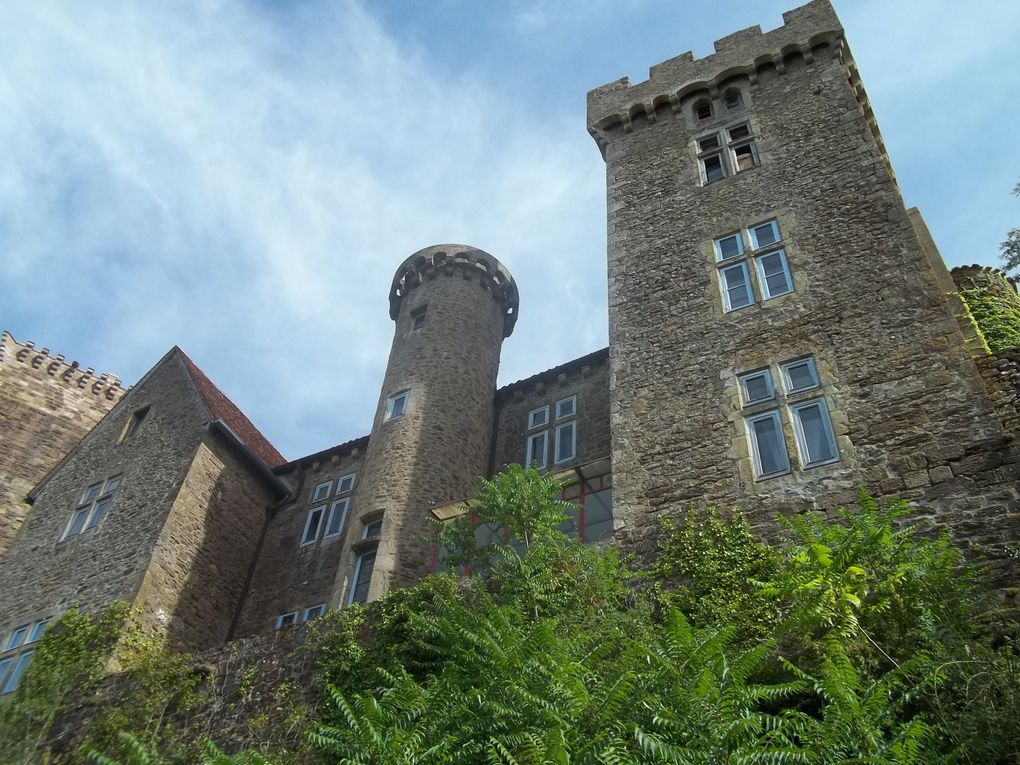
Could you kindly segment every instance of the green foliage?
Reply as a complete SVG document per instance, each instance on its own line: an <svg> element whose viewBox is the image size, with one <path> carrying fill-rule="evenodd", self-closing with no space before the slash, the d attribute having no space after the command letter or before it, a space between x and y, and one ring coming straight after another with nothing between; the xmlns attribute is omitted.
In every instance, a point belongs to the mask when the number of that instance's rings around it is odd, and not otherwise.
<svg viewBox="0 0 1020 765"><path fill-rule="evenodd" d="M38 762L59 713L68 705L95 687L104 675L110 654L121 637L124 623L130 614L126 604L117 603L95 616L74 608L68 610L48 629L37 647L31 664L26 671L18 690L0 708L0 761L12 764Z"/></svg>
<svg viewBox="0 0 1020 765"><path fill-rule="evenodd" d="M165 761L147 747L135 736L127 732L120 732L117 736L117 750L120 754L119 758L90 747L86 756L88 761L100 765L160 765ZM207 739L201 743L197 757L200 765L270 765L270 761L255 751L242 752L235 755L228 755L223 752L211 741Z"/></svg>
<svg viewBox="0 0 1020 765"><path fill-rule="evenodd" d="M715 508L702 511L692 507L679 523L668 517L661 520L657 557L651 569L659 600L666 605L680 609L694 625L734 628L739 644L754 643L771 635L779 613L779 597L765 591L759 584L774 578L782 557L775 549L756 540L745 517L736 512L723 519Z"/></svg>
<svg viewBox="0 0 1020 765"><path fill-rule="evenodd" d="M959 294L967 305L991 352L995 353L1005 349L1020 347L1020 298L1014 294L1010 297L1003 297L978 286L961 289Z"/></svg>

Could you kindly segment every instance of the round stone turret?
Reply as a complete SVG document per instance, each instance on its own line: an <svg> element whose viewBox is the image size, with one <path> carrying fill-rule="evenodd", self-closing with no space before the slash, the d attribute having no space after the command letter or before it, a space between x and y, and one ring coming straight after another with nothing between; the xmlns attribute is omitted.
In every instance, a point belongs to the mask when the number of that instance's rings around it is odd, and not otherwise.
<svg viewBox="0 0 1020 765"><path fill-rule="evenodd" d="M372 576L367 595L371 600L398 586L412 584L431 568L434 530L430 522L432 508L473 496L490 467L495 389L502 340L511 334L519 311L518 289L509 271L490 254L472 247L450 244L428 247L407 258L396 271L389 294L390 317L395 320L395 334L354 503L353 523L348 527L348 537L356 540L338 574L337 597L345 603L365 596L367 587L361 571L371 562ZM369 525L378 518L383 520L377 541L373 541L375 526ZM357 542L367 527L371 538Z"/></svg>

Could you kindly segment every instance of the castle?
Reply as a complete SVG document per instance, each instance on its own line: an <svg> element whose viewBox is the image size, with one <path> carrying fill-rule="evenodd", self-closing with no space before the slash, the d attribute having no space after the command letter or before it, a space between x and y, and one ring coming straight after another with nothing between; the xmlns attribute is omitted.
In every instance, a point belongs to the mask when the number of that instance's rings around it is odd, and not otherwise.
<svg viewBox="0 0 1020 765"><path fill-rule="evenodd" d="M684 54L653 67L645 83L618 80L588 93L588 128L607 164L610 347L496 390L500 348L518 320L519 294L512 275L497 258L467 245L437 245L412 254L397 268L388 296L395 332L370 434L288 462L180 348L172 348L131 388L4 333L0 347L0 694L13 689L47 623L73 604L96 608L116 600L130 601L176 647L196 650L294 624L412 583L441 564L431 520L456 516L484 477L512 463L529 463L562 476L576 512L566 525L585 542L612 540L640 558L654 549L657 519L701 502L742 508L762 523L776 513L852 505L858 488L914 501L917 515L1006 566L1002 550L1020 537L1020 446L1016 441L1020 362L1015 352L988 354L956 293L953 278L1013 288L991 268L946 269L917 210L906 210L839 21L827 0L815 0L784 15L784 25L765 34L756 26L720 39L709 57Z"/></svg>

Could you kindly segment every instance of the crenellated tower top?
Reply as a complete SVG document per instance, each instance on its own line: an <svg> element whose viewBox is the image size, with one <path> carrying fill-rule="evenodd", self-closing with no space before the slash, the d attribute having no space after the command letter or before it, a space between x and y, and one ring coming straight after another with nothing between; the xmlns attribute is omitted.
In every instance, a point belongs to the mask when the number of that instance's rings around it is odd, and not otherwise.
<svg viewBox="0 0 1020 765"><path fill-rule="evenodd" d="M117 377L110 373L98 373L92 368L82 368L78 361L67 361L63 355L51 355L48 348L37 348L34 342L19 343L10 333L4 330L0 339L0 364L15 364L24 365L24 370L34 370L35 376L51 378L67 386L76 388L115 403L126 391Z"/></svg>

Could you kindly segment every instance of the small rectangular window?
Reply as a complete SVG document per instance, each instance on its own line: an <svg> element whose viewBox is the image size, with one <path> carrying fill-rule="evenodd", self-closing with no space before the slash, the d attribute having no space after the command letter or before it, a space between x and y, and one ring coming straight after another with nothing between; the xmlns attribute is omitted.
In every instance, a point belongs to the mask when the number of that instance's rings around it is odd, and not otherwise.
<svg viewBox="0 0 1020 765"><path fill-rule="evenodd" d="M112 494L118 488L121 481L121 476L115 476L108 479L105 484L103 492L104 495Z"/></svg>
<svg viewBox="0 0 1020 765"><path fill-rule="evenodd" d="M350 492L353 490L355 482L356 473L349 473L337 479L337 485L336 494L338 495Z"/></svg>
<svg viewBox="0 0 1020 765"><path fill-rule="evenodd" d="M34 624L26 642L31 643L36 642L41 639L51 620L50 617L39 621Z"/></svg>
<svg viewBox="0 0 1020 765"><path fill-rule="evenodd" d="M838 457L830 420L824 399L818 399L789 407L793 414L798 447L803 467L808 468L836 461Z"/></svg>
<svg viewBox="0 0 1020 765"><path fill-rule="evenodd" d="M330 508L326 526L325 537L332 537L341 534L343 530L349 505L349 498L344 498L333 502Z"/></svg>
<svg viewBox="0 0 1020 765"><path fill-rule="evenodd" d="M409 401L410 394L410 390L406 390L389 397L387 402L386 413L386 419L389 420L400 416L406 412Z"/></svg>
<svg viewBox="0 0 1020 765"><path fill-rule="evenodd" d="M698 141L698 146L699 152L709 152L720 148L720 143L718 135L714 135Z"/></svg>
<svg viewBox="0 0 1020 765"><path fill-rule="evenodd" d="M307 622L324 614L327 606L323 603L304 609L302 622Z"/></svg>
<svg viewBox="0 0 1020 765"><path fill-rule="evenodd" d="M17 690L22 676L32 659L35 651L28 651L19 655L13 669L4 682L2 689L0 689L0 694L7 694Z"/></svg>
<svg viewBox="0 0 1020 765"><path fill-rule="evenodd" d="M712 154L701 159L704 181L706 185L722 179L726 176L721 154Z"/></svg>
<svg viewBox="0 0 1020 765"><path fill-rule="evenodd" d="M756 478L765 478L790 472L789 460L778 412L774 411L746 419L754 461Z"/></svg>
<svg viewBox="0 0 1020 765"><path fill-rule="evenodd" d="M8 638L3 651L9 651L21 646L29 630L29 625L25 625L14 630Z"/></svg>
<svg viewBox="0 0 1020 765"><path fill-rule="evenodd" d="M780 249L758 257L756 261L758 273L764 299L770 299L793 291L792 278L790 274L784 251Z"/></svg>
<svg viewBox="0 0 1020 765"><path fill-rule="evenodd" d="M753 142L737 146L733 148L734 165L737 173L757 166L757 158Z"/></svg>
<svg viewBox="0 0 1020 765"><path fill-rule="evenodd" d="M780 241L781 239L779 228L776 220L771 220L750 228L750 235L754 250Z"/></svg>
<svg viewBox="0 0 1020 765"><path fill-rule="evenodd" d="M555 414L557 420L572 416L576 414L576 396L573 396L556 402L555 409Z"/></svg>
<svg viewBox="0 0 1020 765"><path fill-rule="evenodd" d="M302 537L301 546L305 546L314 543L318 538L320 528L325 507L323 506L311 510L308 514Z"/></svg>
<svg viewBox="0 0 1020 765"><path fill-rule="evenodd" d="M426 307L422 307L417 309L411 313L412 321L412 331L416 331L421 329L425 326L426 320Z"/></svg>
<svg viewBox="0 0 1020 765"><path fill-rule="evenodd" d="M715 247L717 260L721 261L730 258L739 256L744 253L743 243L740 232L715 240Z"/></svg>
<svg viewBox="0 0 1020 765"><path fill-rule="evenodd" d="M109 510L112 504L112 498L106 497L96 503L87 523L84 530L89 530L98 526Z"/></svg>
<svg viewBox="0 0 1020 765"><path fill-rule="evenodd" d="M84 492L81 504L91 503L100 493L103 486L102 482L88 487Z"/></svg>
<svg viewBox="0 0 1020 765"><path fill-rule="evenodd" d="M748 405L770 400L774 397L774 390L771 373L767 369L739 376L742 397L744 405Z"/></svg>
<svg viewBox="0 0 1020 765"><path fill-rule="evenodd" d="M548 423L549 411L549 405L533 410L529 413L528 428L531 429L543 426Z"/></svg>
<svg viewBox="0 0 1020 765"><path fill-rule="evenodd" d="M351 588L348 598L348 604L356 602L367 602L370 584L376 555L376 551L372 550L358 556Z"/></svg>
<svg viewBox="0 0 1020 765"><path fill-rule="evenodd" d="M535 467L541 470L546 467L547 439L547 431L543 431L532 435L528 437L527 446L526 467Z"/></svg>
<svg viewBox="0 0 1020 765"><path fill-rule="evenodd" d="M332 480L318 484L313 490L311 500L313 502L317 502L322 501L329 497L332 489Z"/></svg>
<svg viewBox="0 0 1020 765"><path fill-rule="evenodd" d="M383 520L381 518L365 523L362 534L362 539L369 539L377 537L381 535Z"/></svg>
<svg viewBox="0 0 1020 765"><path fill-rule="evenodd" d="M557 427L555 433L555 460L557 464L566 462L574 459L576 455L576 422L569 422Z"/></svg>
<svg viewBox="0 0 1020 765"><path fill-rule="evenodd" d="M150 409L150 406L145 406L133 412L130 417L120 441L122 442L128 439L139 430Z"/></svg>
<svg viewBox="0 0 1020 765"><path fill-rule="evenodd" d="M720 273L723 285L725 311L730 311L750 305L753 301L746 263L740 263L733 266L721 269Z"/></svg>
<svg viewBox="0 0 1020 765"><path fill-rule="evenodd" d="M276 622L275 629L279 630L287 626L293 625L297 623L298 613L296 612L290 612L288 613L282 614L277 617Z"/></svg>
<svg viewBox="0 0 1020 765"><path fill-rule="evenodd" d="M819 387L820 383L813 358L809 357L804 359L785 363L781 365L785 386L788 393L796 393Z"/></svg>
<svg viewBox="0 0 1020 765"><path fill-rule="evenodd" d="M83 529L92 506L88 506L76 509L64 538L72 537L80 533Z"/></svg>

